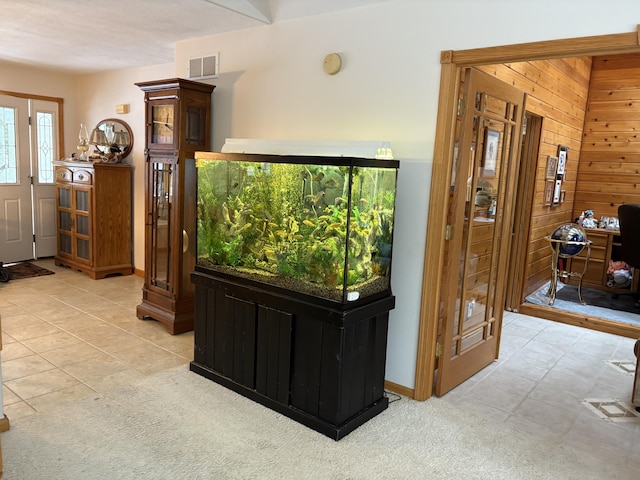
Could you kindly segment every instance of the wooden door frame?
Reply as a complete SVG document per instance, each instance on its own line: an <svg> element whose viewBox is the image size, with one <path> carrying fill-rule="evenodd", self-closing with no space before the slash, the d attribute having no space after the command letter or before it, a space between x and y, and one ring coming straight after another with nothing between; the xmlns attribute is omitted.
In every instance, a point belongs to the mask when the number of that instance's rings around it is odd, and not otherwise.
<svg viewBox="0 0 640 480"><path fill-rule="evenodd" d="M482 65L529 61L568 57L605 55L640 52L640 24L634 32L527 43L457 51L449 50L441 52L441 77L432 169L424 263L416 364L415 384L413 394L414 400L425 400L432 395L436 365L436 347L441 289L441 274L443 270L449 189L453 156L456 114L459 91L459 82L462 69Z"/></svg>
<svg viewBox="0 0 640 480"><path fill-rule="evenodd" d="M521 148L520 166L516 191L517 196L514 217L514 223L512 233L511 250L509 262L506 298L505 306L507 310L518 311L524 292L526 270L528 261L527 254L527 247L529 243L531 228L531 216L534 203L535 189L535 182L530 181L535 177L537 167L544 117L526 110L524 119L528 118L526 131Z"/></svg>
<svg viewBox="0 0 640 480"><path fill-rule="evenodd" d="M64 155L64 118L63 111L64 99L60 97L53 97L29 94L18 92L8 91L0 89L0 95L13 96L11 97L23 98L29 100L40 100L50 102L54 102L58 104L58 130L59 134L58 143L59 153Z"/></svg>

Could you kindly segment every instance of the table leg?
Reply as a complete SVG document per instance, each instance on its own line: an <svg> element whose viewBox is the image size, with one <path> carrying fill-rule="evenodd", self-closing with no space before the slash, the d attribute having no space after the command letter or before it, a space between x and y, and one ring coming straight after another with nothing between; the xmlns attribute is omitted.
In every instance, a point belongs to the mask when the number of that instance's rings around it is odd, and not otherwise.
<svg viewBox="0 0 640 480"><path fill-rule="evenodd" d="M582 305L586 305L586 300L585 302L582 296L582 284L588 268L589 258L590 258L591 244L587 242L587 251L583 272L580 277L580 279L578 285L578 293L579 299Z"/></svg>
<svg viewBox="0 0 640 480"><path fill-rule="evenodd" d="M555 301L557 289L558 272L558 268L559 248L553 250L552 257L551 262L552 260L552 277L547 295L550 297L548 304L553 305Z"/></svg>

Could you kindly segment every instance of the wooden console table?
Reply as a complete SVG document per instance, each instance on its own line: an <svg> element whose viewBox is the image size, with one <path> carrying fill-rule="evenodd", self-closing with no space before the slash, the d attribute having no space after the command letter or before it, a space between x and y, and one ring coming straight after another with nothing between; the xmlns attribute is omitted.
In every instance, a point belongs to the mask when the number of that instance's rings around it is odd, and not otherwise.
<svg viewBox="0 0 640 480"><path fill-rule="evenodd" d="M622 288L610 287L607 285L608 279L607 269L608 271L610 261L616 261L621 259L621 250L622 244L619 230L615 230L584 228L588 238L592 243L592 247L588 261L584 253L578 255L569 259L567 263L567 270L584 271L583 285L587 287L606 291L614 294L627 293L638 288L639 275L634 275L631 288ZM567 283L576 285L576 280L569 278Z"/></svg>

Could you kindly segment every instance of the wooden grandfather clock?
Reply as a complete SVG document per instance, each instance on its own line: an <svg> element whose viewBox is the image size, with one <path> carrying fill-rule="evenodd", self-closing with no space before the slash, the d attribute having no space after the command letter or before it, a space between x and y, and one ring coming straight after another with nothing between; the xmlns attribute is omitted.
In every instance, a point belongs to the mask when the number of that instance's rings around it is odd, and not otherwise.
<svg viewBox="0 0 640 480"><path fill-rule="evenodd" d="M196 151L210 150L211 109L211 94L215 86L179 78L136 83L145 93L146 140L145 151L145 264L143 298L137 309L137 318L150 318L161 322L172 335L193 330L194 306L194 288L190 281L190 273L194 270L196 254L196 170L194 156Z"/></svg>

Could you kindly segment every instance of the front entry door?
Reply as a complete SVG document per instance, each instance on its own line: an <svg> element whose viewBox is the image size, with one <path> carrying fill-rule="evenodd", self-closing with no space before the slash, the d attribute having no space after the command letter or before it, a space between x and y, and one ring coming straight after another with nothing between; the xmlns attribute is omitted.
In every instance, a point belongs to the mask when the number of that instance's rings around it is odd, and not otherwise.
<svg viewBox="0 0 640 480"><path fill-rule="evenodd" d="M435 394L442 395L497 359L505 297L508 259L515 198L525 96L523 92L475 69L467 69L464 85L463 112L458 121L457 152L451 189L446 266L446 282L442 291L441 303L443 307L440 328L440 347Z"/></svg>
<svg viewBox="0 0 640 480"><path fill-rule="evenodd" d="M0 254L0 260L5 263L33 258L33 233L31 217L30 151L28 121L28 99L5 96L0 96Z"/></svg>
<svg viewBox="0 0 640 480"><path fill-rule="evenodd" d="M41 99L31 99L9 95L0 95L0 261L5 263L56 255L56 245L55 182L52 160L59 158L58 145L58 102Z"/></svg>

